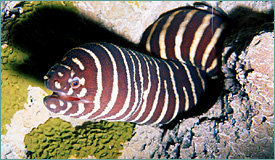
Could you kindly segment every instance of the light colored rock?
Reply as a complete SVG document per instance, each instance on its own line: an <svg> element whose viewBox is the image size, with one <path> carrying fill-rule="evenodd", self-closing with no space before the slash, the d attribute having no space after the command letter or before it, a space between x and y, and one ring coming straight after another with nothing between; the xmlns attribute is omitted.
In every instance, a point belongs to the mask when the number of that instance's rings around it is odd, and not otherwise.
<svg viewBox="0 0 275 160"><path fill-rule="evenodd" d="M163 130L157 127L156 127L149 125L137 125L135 128L134 135L131 140L124 145L124 149L122 153L124 153L117 159L136 159L153 158L156 151L157 152L158 151L160 146L163 132Z"/></svg>
<svg viewBox="0 0 275 160"><path fill-rule="evenodd" d="M137 44L139 43L141 37L144 30L158 18L162 13L181 6L185 6L188 4L193 4L193 1L187 2L189 1L179 1L175 2L171 1L134 1L136 2L128 1L80 1L75 3L75 5L83 16L89 19L91 19L101 24L108 29L116 33Z"/></svg>
<svg viewBox="0 0 275 160"><path fill-rule="evenodd" d="M25 147L24 140L25 135L29 133L33 128L37 128L39 125L44 123L51 117L53 118L58 117L66 121L70 122L73 126L80 125L86 120L75 119L65 116L57 115L51 112L45 107L43 103L43 98L48 94L38 87L34 87L28 86L28 96L27 101L28 103L24 105L25 109L16 112L13 117L10 124L7 127L7 134L1 136L1 155L3 159L16 158L26 158L26 151Z"/></svg>
<svg viewBox="0 0 275 160"><path fill-rule="evenodd" d="M268 13L273 9L274 11L274 2L272 1L221 1L223 2L219 3L218 7L222 8L226 13L228 13L237 7L245 7L251 9L253 11L259 12Z"/></svg>
<svg viewBox="0 0 275 160"><path fill-rule="evenodd" d="M258 36L254 37L250 45L247 49L247 52L244 61L244 63L248 65L253 69L253 73L249 73L247 78L248 82L245 87L246 93L248 93L251 100L259 103L263 106L267 106L261 110L265 110L266 114L271 113L269 109L273 109L274 103L274 47L274 32L268 32L270 33L265 33Z"/></svg>

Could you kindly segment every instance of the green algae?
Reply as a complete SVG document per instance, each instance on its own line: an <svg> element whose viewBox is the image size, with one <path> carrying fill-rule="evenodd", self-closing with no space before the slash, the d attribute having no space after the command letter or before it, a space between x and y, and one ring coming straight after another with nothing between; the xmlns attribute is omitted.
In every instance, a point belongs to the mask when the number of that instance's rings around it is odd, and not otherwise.
<svg viewBox="0 0 275 160"><path fill-rule="evenodd" d="M90 122L85 122L82 126L78 126L74 129L71 124L62 120L58 118L50 118L48 121L34 129L30 133L25 136L24 142L28 151L30 158L41 159L66 159L72 156L78 158L84 158L89 156L93 156L99 159L115 159L122 154L119 151L123 149L123 145L126 141L131 139L133 130L134 128L134 124L125 122L111 122L103 121L94 123Z"/></svg>

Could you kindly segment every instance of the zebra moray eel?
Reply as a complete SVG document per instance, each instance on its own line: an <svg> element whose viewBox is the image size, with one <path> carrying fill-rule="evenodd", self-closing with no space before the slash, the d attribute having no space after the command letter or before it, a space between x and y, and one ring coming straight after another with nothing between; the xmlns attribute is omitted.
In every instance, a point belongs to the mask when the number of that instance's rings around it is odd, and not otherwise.
<svg viewBox="0 0 275 160"><path fill-rule="evenodd" d="M141 124L165 124L170 122L179 114L189 110L197 104L199 98L204 91L209 77L216 78L220 71L219 61L220 53L217 49L218 40L224 27L224 23L223 16L217 11L209 7L203 10L195 7L183 7L165 13L144 32L141 43L152 56L128 49L109 43L93 43L85 44L70 50L61 61L60 63L52 67L44 78L46 87L55 93L44 98L44 103L48 109L52 112L77 118L88 119L98 119L112 121L122 121L133 122Z"/></svg>

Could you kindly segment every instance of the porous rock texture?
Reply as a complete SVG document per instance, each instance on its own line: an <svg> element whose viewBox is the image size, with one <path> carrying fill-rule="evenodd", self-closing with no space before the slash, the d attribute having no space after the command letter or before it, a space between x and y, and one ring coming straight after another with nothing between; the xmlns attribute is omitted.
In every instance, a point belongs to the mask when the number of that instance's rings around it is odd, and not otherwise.
<svg viewBox="0 0 275 160"><path fill-rule="evenodd" d="M274 21L273 23L274 2L252 2L246 1L244 2L209 2L211 5L221 7L229 16L232 20L232 29L226 40L223 55L223 64L222 69L225 75L224 84L221 94L216 102L210 109L203 113L191 117L185 118L178 122L168 126L136 125L133 138L128 142L124 144L123 154L119 158L137 159L158 158L195 158L199 159L204 158L270 158L274 158L274 54ZM160 14L171 9L188 4L194 3L192 2L97 2L74 2L81 14L87 18L91 18L109 29L137 44L145 28L155 21ZM1 136L1 158L22 158L26 157L23 141L24 135L30 132L32 128L36 127L40 124L44 123L50 116L53 117L44 107L41 99L45 94L41 89L29 87L29 99L24 111L20 111L15 114L6 136ZM24 117L25 120L20 120L19 117ZM34 108L39 108L35 112ZM39 117L39 120L33 119ZM15 135L17 138L12 139Z"/></svg>
<svg viewBox="0 0 275 160"><path fill-rule="evenodd" d="M199 159L210 158L216 158L220 159L231 158L254 158L258 159L274 157L274 80L273 76L274 68L274 50L274 32L269 32L255 36L249 46L239 56L239 61L234 58L235 54L232 54L228 61L223 67L231 66L235 62L237 71L236 78L240 85L238 89L231 87L235 89L225 94L217 101L215 105L205 113L201 115L183 120L170 129L162 129L157 126L136 126L136 133L129 143L124 146L124 154L119 158L135 158L139 159L148 158L179 158L184 159L195 158ZM225 83L231 83L230 80L225 80ZM250 73L243 74L248 71Z"/></svg>

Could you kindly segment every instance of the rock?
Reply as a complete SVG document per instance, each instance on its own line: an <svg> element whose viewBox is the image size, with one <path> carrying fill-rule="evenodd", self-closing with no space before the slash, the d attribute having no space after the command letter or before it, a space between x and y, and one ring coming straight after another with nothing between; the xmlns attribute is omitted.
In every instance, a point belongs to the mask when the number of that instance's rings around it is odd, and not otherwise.
<svg viewBox="0 0 275 160"><path fill-rule="evenodd" d="M249 95L250 99L261 104L264 108L260 109L270 113L270 109L274 110L273 109L273 105L274 97L274 66L270 64L274 64L274 57L273 53L274 43L273 38L274 40L274 32L267 32L269 33L264 33L258 36L254 37L250 45L247 49L247 54L243 53L244 55L243 60L244 66L249 69L245 70L253 69L252 73L247 73L247 83L245 86L245 92Z"/></svg>
<svg viewBox="0 0 275 160"><path fill-rule="evenodd" d="M194 2L188 2L184 1L180 2L174 2L170 1L164 2L159 1L153 2L146 1L134 2L127 1L123 2L122 1L112 2L104 1L106 2L101 2L82 1L74 4L79 10L81 15L89 19L96 21L104 26L108 29L115 32L133 42L138 44L144 30L157 19L160 14L167 11L181 6L186 6L187 4L191 4Z"/></svg>
<svg viewBox="0 0 275 160"><path fill-rule="evenodd" d="M117 159L142 159L146 157L155 158L158 153L162 137L163 130L162 130L157 127L152 126L148 125L142 125L144 126L137 125L135 128L134 135L131 140L124 145L123 154Z"/></svg>
<svg viewBox="0 0 275 160"><path fill-rule="evenodd" d="M219 5L219 7L223 9L226 13L228 13L237 7L243 7L251 9L254 11L259 12L265 13L269 13L273 8L274 11L274 2L270 1L266 2L262 1L261 2L251 1L230 1L232 2L226 1L222 1Z"/></svg>

